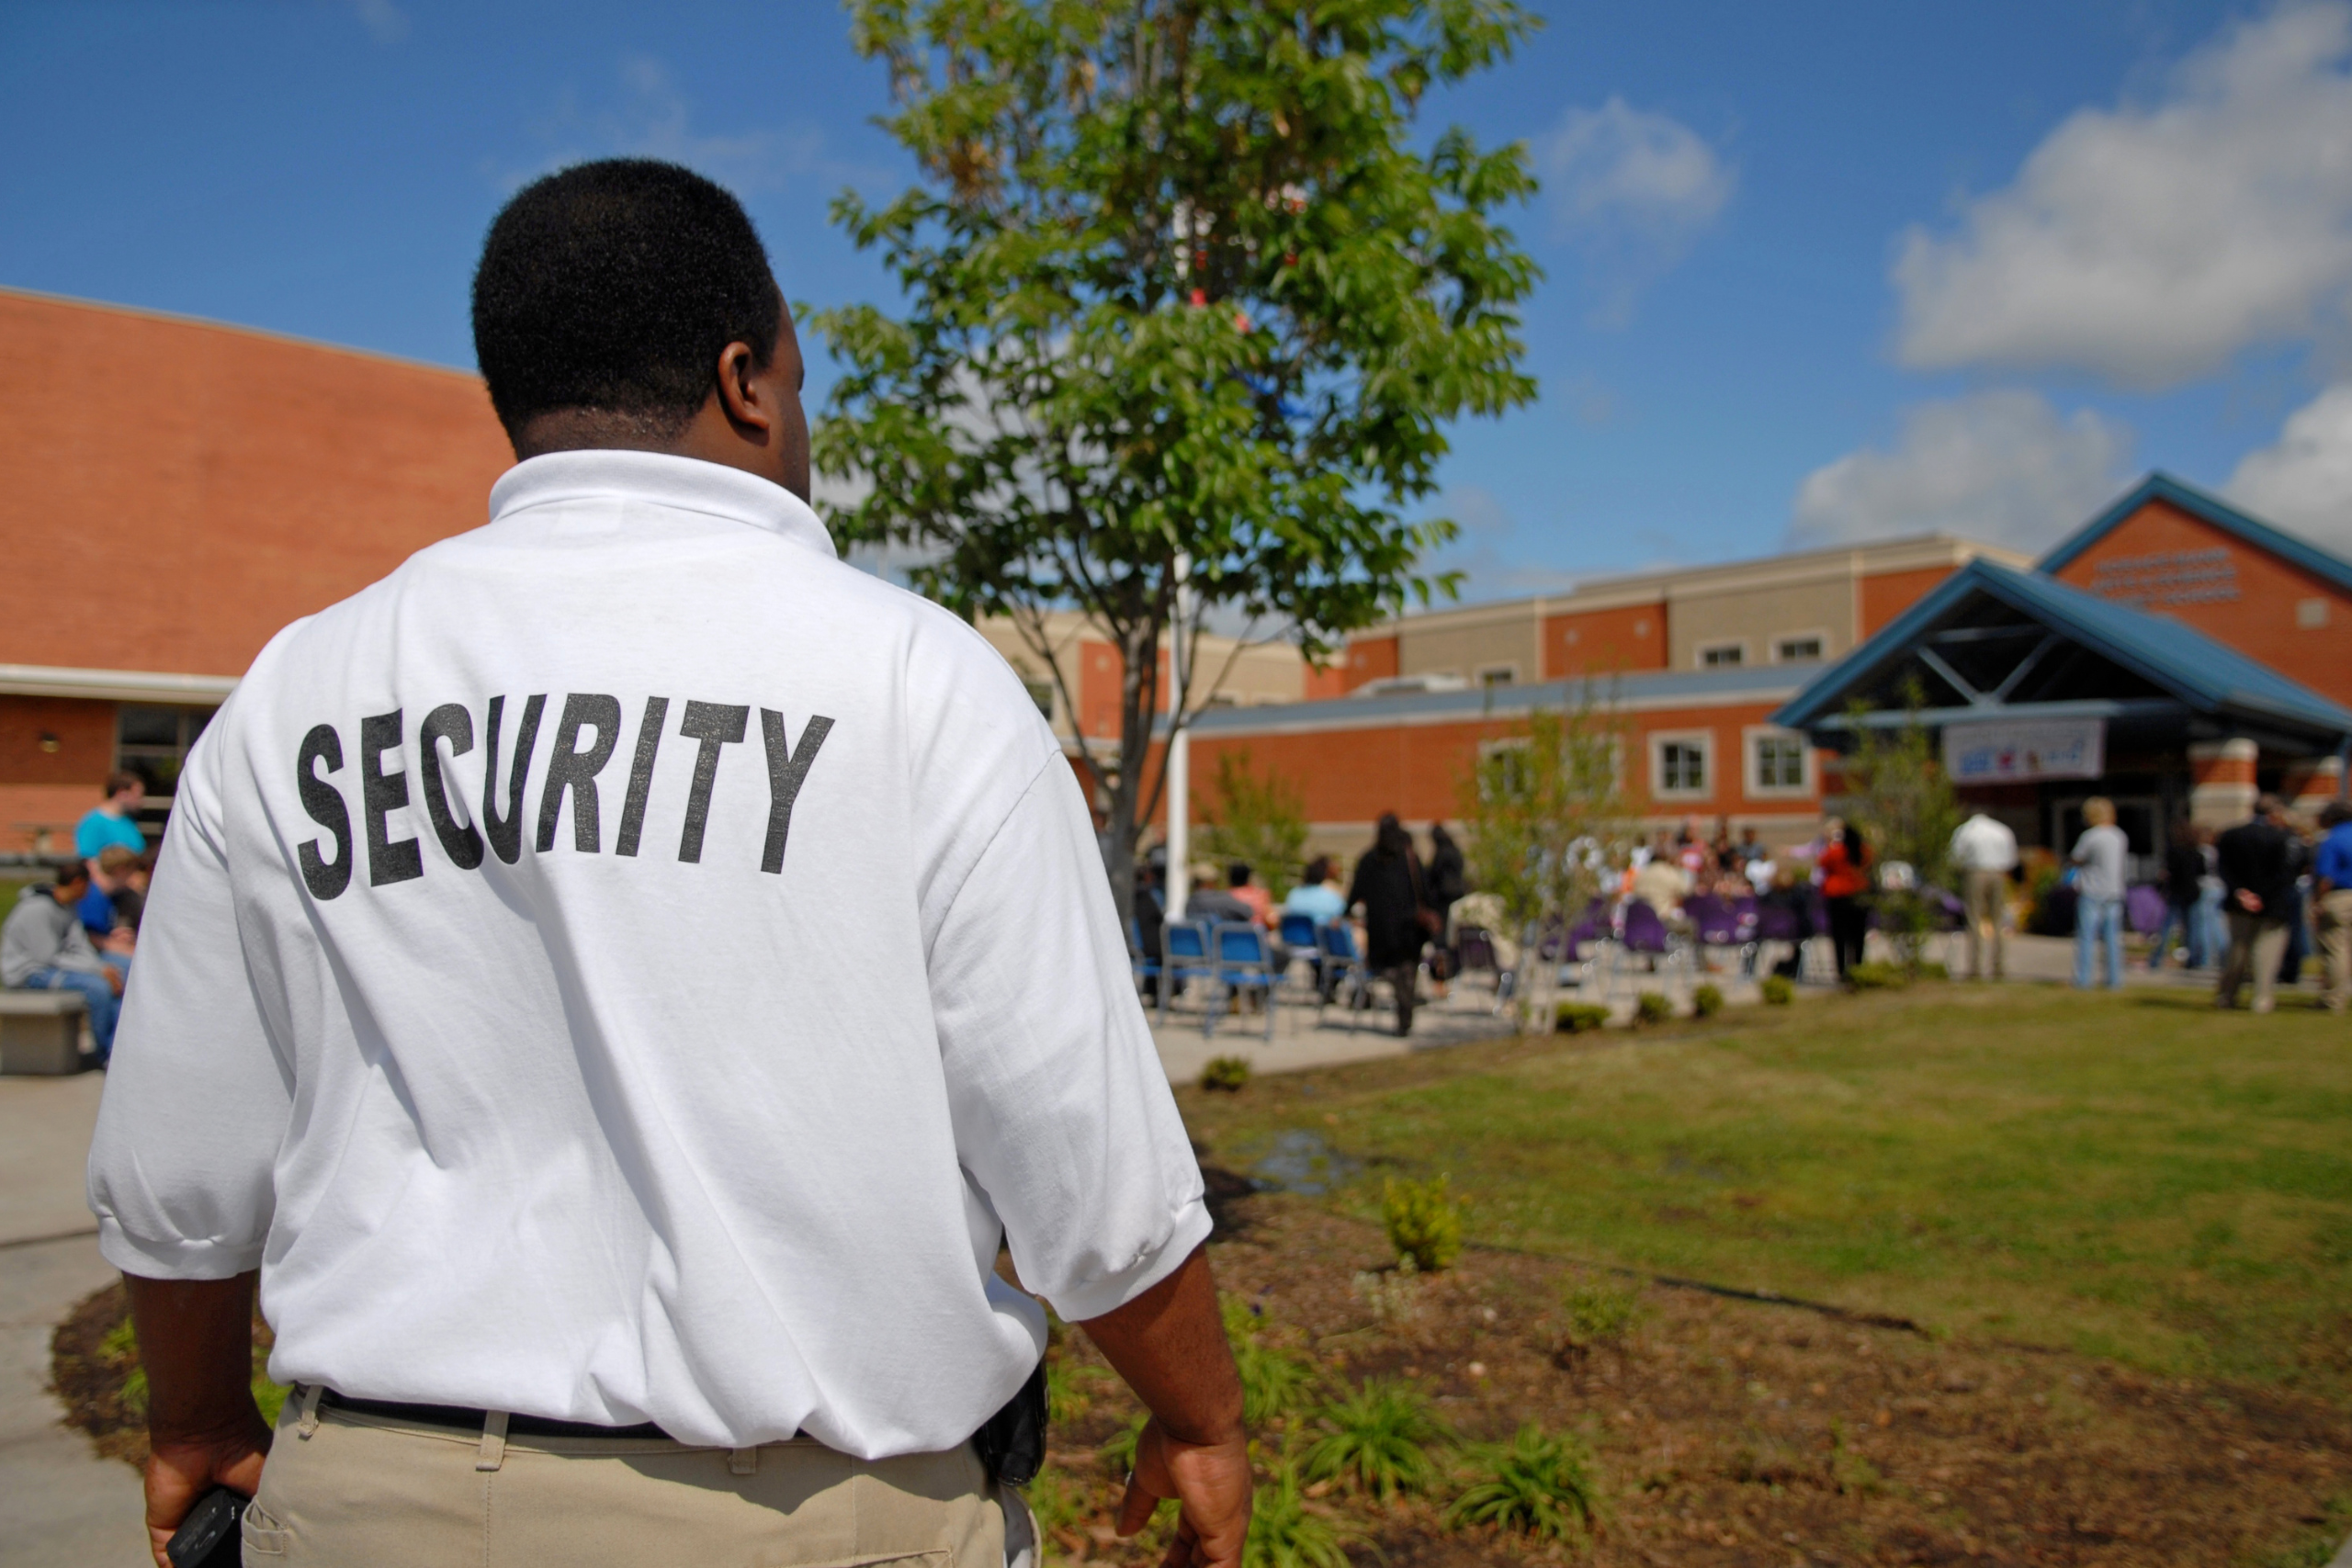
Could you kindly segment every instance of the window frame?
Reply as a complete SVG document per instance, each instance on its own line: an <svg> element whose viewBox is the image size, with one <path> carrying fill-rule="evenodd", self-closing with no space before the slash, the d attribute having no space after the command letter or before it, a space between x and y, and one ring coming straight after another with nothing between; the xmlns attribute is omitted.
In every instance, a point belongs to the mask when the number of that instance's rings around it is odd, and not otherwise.
<svg viewBox="0 0 2352 1568"><path fill-rule="evenodd" d="M1746 794L1752 799L1784 800L1812 798L1817 792L1817 761L1813 746L1802 731L1769 725L1746 726L1743 730ZM1763 742L1792 740L1798 746L1801 782L1795 785L1764 784L1760 764Z"/></svg>
<svg viewBox="0 0 2352 1568"><path fill-rule="evenodd" d="M1773 633L1770 641L1770 662L1774 664L1827 662L1832 659L1830 636L1826 627L1809 627ZM1817 643L1820 650L1813 659L1794 660L1783 656L1783 644L1791 641L1810 639Z"/></svg>
<svg viewBox="0 0 2352 1568"><path fill-rule="evenodd" d="M1711 728L1653 730L1646 738L1649 759L1649 795L1653 800L1663 802L1698 802L1714 799L1717 776L1715 736ZM1690 747L1699 753L1702 778L1698 787L1667 785L1666 750L1670 745Z"/></svg>
<svg viewBox="0 0 2352 1568"><path fill-rule="evenodd" d="M1695 644L1693 650L1693 669L1700 671L1749 667L1749 639L1745 637L1717 639ZM1738 658L1728 663L1710 663L1708 655L1726 651L1736 651Z"/></svg>

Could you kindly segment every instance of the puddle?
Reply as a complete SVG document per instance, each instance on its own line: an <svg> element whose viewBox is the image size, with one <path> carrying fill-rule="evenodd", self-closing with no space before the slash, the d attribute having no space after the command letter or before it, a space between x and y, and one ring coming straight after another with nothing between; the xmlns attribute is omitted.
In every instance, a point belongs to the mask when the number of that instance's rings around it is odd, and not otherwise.
<svg viewBox="0 0 2352 1568"><path fill-rule="evenodd" d="M1361 1162L1334 1152L1321 1134L1306 1130L1293 1130L1279 1134L1272 1149L1252 1166L1250 1174L1258 1189L1319 1196L1351 1180L1362 1168Z"/></svg>

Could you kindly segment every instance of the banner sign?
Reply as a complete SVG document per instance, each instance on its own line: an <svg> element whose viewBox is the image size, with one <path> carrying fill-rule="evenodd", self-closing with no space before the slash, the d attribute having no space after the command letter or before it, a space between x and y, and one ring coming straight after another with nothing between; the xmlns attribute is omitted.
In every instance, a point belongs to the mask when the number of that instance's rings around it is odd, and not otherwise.
<svg viewBox="0 0 2352 1568"><path fill-rule="evenodd" d="M1996 720L1947 724L1942 731L1942 754L1946 773L1955 785L2020 782L2046 779L2093 779L2104 772L2104 718L2069 719Z"/></svg>

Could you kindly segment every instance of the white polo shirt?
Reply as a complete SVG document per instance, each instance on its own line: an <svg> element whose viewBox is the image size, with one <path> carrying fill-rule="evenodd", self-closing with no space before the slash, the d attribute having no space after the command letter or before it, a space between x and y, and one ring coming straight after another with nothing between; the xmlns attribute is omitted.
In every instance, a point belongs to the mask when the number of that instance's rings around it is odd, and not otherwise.
<svg viewBox="0 0 2352 1568"><path fill-rule="evenodd" d="M1056 741L1006 662L954 615L840 563L816 515L783 490L730 468L609 450L535 457L497 482L489 526L423 550L381 582L276 637L190 754L155 877L91 1157L89 1192L110 1262L153 1279L220 1279L260 1266L274 1375L362 1397L477 1406L620 1426L651 1420L684 1440L740 1447L806 1433L865 1458L957 1445L1018 1389L1044 1348L1043 1312L991 1272L1001 1236L1023 1281L1072 1320L1115 1309L1169 1273L1210 1230L1198 1171L1138 1005L1084 801Z"/></svg>

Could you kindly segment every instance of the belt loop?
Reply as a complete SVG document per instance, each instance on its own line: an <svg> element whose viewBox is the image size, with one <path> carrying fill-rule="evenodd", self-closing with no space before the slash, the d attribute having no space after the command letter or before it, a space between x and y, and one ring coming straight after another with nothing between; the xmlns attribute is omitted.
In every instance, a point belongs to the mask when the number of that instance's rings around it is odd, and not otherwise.
<svg viewBox="0 0 2352 1568"><path fill-rule="evenodd" d="M486 1411L480 1450L475 1468L479 1472L495 1472L502 1469L510 1414L503 1411Z"/></svg>
<svg viewBox="0 0 2352 1568"><path fill-rule="evenodd" d="M319 1427L317 1410L323 1391L323 1384L301 1384L297 1410L296 1432L300 1440L309 1440Z"/></svg>
<svg viewBox="0 0 2352 1568"><path fill-rule="evenodd" d="M748 1476L756 1473L758 1462L758 1448L752 1447L729 1450L729 1469L730 1473L736 1476Z"/></svg>

